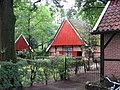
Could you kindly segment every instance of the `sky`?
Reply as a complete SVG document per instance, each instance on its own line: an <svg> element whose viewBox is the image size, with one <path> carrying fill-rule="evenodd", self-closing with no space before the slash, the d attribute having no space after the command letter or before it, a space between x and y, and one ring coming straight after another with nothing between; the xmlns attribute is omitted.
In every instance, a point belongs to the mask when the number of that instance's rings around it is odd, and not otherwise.
<svg viewBox="0 0 120 90"><path fill-rule="evenodd" d="M64 9L68 9L72 7L73 5L74 7L75 1L76 0L66 0L66 2L61 2L62 5L64 5ZM38 1L36 0L30 0L33 2ZM42 0L43 5L45 2L44 1L46 0ZM41 2L40 1L40 3L41 3Z"/></svg>
<svg viewBox="0 0 120 90"><path fill-rule="evenodd" d="M64 2L61 4L63 4L65 9L68 9L75 5L75 0L65 0L68 2Z"/></svg>

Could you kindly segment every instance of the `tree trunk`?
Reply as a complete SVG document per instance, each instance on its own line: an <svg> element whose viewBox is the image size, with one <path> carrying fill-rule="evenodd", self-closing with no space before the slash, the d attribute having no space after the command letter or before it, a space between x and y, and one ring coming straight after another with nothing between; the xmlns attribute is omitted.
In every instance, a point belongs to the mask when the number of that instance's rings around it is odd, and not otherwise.
<svg viewBox="0 0 120 90"><path fill-rule="evenodd" d="M14 32L15 28L15 21L16 21L13 11L13 0L0 0L0 60L13 60L17 59L15 57L15 42L14 44L15 38L14 39L15 30Z"/></svg>

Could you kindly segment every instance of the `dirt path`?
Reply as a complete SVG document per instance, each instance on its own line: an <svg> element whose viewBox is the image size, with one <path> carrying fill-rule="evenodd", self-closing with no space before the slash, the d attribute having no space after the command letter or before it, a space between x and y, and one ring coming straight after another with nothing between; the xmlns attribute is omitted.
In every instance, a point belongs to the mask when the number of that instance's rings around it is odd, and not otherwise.
<svg viewBox="0 0 120 90"><path fill-rule="evenodd" d="M84 87L84 85L80 85L79 83L72 83L69 81L65 81L63 82L59 82L47 85L48 86L44 85L35 85L34 87L30 87L24 89L26 90L85 90Z"/></svg>
<svg viewBox="0 0 120 90"><path fill-rule="evenodd" d="M66 80L68 81L60 81L49 83L48 85L44 85L40 83L38 84L36 84L32 87L28 87L24 89L26 90L86 90L84 88L84 84L82 84L79 82L74 81L70 80Z"/></svg>
<svg viewBox="0 0 120 90"><path fill-rule="evenodd" d="M78 75L71 77L70 80L62 81L58 81L56 82L52 81L47 84L49 85L45 85L40 83L34 84L35 85L31 87L27 87L23 90L86 90L85 87L85 83L88 81L95 80L99 80L99 74L94 74L90 72L85 73L87 74L83 73L82 73Z"/></svg>

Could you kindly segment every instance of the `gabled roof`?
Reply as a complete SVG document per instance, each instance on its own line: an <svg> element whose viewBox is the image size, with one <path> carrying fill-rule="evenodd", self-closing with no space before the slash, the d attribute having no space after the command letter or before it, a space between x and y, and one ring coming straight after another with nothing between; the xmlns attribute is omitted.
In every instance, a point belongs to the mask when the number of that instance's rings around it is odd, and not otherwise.
<svg viewBox="0 0 120 90"><path fill-rule="evenodd" d="M46 51L48 51L51 46L55 46L68 45L85 45L85 43L78 33L69 20L65 19L67 20L63 20L65 21L62 23L60 28L56 34L53 41L52 42L48 47Z"/></svg>
<svg viewBox="0 0 120 90"><path fill-rule="evenodd" d="M94 28L93 29L92 33L98 33L107 32L111 32L120 31L120 0L110 0L112 1L108 1L108 4L107 2L106 6L103 11L96 24Z"/></svg>
<svg viewBox="0 0 120 90"><path fill-rule="evenodd" d="M16 46L16 50L22 50L26 49L27 50L31 50L32 52L32 50L24 36L24 35L21 34L17 39L15 42Z"/></svg>
<svg viewBox="0 0 120 90"><path fill-rule="evenodd" d="M86 39L87 40L86 36L88 33L90 29L90 25L89 27L88 25L85 21L81 20L73 19L69 19L69 21L75 30L76 30L80 37L85 43L87 46L86 41L87 43Z"/></svg>

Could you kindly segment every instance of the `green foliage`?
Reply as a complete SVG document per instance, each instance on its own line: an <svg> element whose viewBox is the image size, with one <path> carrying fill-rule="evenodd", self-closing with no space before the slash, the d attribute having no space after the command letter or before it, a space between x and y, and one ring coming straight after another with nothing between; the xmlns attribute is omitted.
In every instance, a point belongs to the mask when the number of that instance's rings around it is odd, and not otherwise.
<svg viewBox="0 0 120 90"><path fill-rule="evenodd" d="M0 90L7 89L16 88L20 86L21 86L20 80L18 72L18 68L17 65L11 62L0 62Z"/></svg>
<svg viewBox="0 0 120 90"><path fill-rule="evenodd" d="M53 79L56 81L61 79L61 75L64 80L65 76L67 80L68 79L70 75L74 75L71 73L73 73L73 69L75 66L76 61L73 61L75 60L69 58L67 59L66 60L66 74L65 71L65 58L64 56L60 57L62 56L54 56L56 57L47 58L49 59L32 60L20 60L16 63L8 62L0 62L0 90L14 88L16 88L20 86L24 86L32 84L39 82L42 82L43 83L48 80ZM78 61L78 66L83 66L83 61Z"/></svg>
<svg viewBox="0 0 120 90"><path fill-rule="evenodd" d="M106 2L102 2L98 0L76 0L76 4L79 10L79 14L78 15L81 19L81 17L85 20L89 22L92 26L94 26L96 22L98 19L98 18L100 15L107 1L107 0L104 1Z"/></svg>
<svg viewBox="0 0 120 90"><path fill-rule="evenodd" d="M90 32L92 29L92 24L91 26L88 22L84 21L80 21L81 25L81 27L79 28L82 28L77 30L78 32L81 36L88 46L93 47L95 45L99 45L99 36L93 35L90 34Z"/></svg>
<svg viewBox="0 0 120 90"><path fill-rule="evenodd" d="M67 18L71 19L72 17L73 19L76 18L77 12L74 8L70 8L67 12L66 17L67 15Z"/></svg>
<svg viewBox="0 0 120 90"><path fill-rule="evenodd" d="M21 33L24 34L29 43L32 48L37 48L38 46L42 46L48 44L48 43L53 36L55 32L55 28L54 30L55 25L53 23L53 16L51 16L51 12L50 10L51 6L49 5L41 5L43 4L37 5L37 9L36 10L32 10L33 6L33 2L27 1L28 0L24 0L17 2L18 1L14 1L14 12L16 16L17 21L16 22L15 33L16 31L16 39Z"/></svg>

